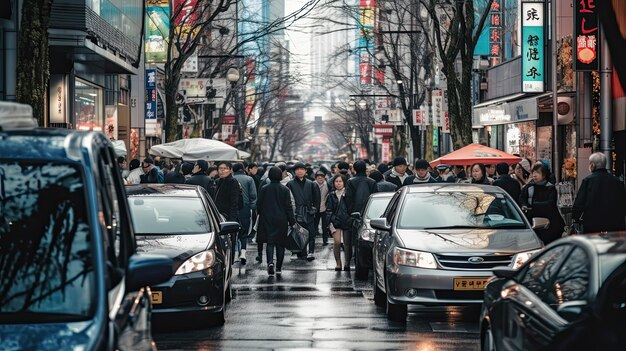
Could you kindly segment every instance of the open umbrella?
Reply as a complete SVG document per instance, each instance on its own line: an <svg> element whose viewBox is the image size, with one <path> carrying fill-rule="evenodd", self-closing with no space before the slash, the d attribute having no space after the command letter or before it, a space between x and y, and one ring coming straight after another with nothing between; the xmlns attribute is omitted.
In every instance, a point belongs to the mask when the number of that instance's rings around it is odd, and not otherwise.
<svg viewBox="0 0 626 351"><path fill-rule="evenodd" d="M497 149L474 143L439 158L430 162L430 166L434 167L440 164L467 166L477 162L485 164L497 164L501 162L505 162L509 164L515 164L521 161L521 158L507 153Z"/></svg>
<svg viewBox="0 0 626 351"><path fill-rule="evenodd" d="M164 157L180 159L187 161L203 160L210 161L239 161L250 156L249 153L239 150L223 142L216 140L201 138L192 138L190 139L182 139L169 143L152 146L148 152L152 155L156 155Z"/></svg>

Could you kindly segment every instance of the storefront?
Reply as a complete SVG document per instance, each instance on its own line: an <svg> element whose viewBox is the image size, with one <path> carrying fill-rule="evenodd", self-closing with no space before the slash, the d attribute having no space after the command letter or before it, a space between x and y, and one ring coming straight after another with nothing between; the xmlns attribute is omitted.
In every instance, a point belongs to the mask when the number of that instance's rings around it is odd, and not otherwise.
<svg viewBox="0 0 626 351"><path fill-rule="evenodd" d="M102 131L104 124L103 111L104 113L103 98L103 89L97 86L79 78L76 78L74 82L74 94L73 98L74 102L74 118L76 125L76 129L83 130L93 130Z"/></svg>

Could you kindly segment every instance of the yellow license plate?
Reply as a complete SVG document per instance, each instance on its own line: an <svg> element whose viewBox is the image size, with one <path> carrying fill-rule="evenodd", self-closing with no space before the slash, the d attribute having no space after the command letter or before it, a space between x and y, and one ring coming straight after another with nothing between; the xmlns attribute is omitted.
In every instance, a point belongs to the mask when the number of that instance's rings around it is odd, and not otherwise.
<svg viewBox="0 0 626 351"><path fill-rule="evenodd" d="M489 279L488 277L482 277L478 278L453 278L453 290L484 290L486 286Z"/></svg>
<svg viewBox="0 0 626 351"><path fill-rule="evenodd" d="M151 294L151 302L153 305L162 303L162 292L160 291L152 291Z"/></svg>

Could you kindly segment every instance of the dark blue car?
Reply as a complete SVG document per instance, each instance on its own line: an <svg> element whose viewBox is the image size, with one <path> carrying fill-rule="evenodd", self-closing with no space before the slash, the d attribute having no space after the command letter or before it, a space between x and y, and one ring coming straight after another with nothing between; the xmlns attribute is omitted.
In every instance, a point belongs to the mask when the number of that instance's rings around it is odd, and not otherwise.
<svg viewBox="0 0 626 351"><path fill-rule="evenodd" d="M145 350L155 348L150 331L151 306L149 286L169 279L173 273L170 260L163 256L137 256L135 240L124 189L111 143L102 133L34 128L29 106L0 102L0 350L108 350L112 349Z"/></svg>

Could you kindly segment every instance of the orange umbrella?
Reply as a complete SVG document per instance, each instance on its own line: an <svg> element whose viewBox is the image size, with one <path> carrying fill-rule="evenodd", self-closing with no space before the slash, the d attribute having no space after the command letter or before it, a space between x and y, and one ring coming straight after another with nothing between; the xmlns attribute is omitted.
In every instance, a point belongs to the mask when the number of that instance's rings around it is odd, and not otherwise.
<svg viewBox="0 0 626 351"><path fill-rule="evenodd" d="M521 161L521 158L507 153L497 149L474 143L439 158L430 162L430 166L434 167L440 164L467 166L477 162L485 164L497 164L501 162L505 162L509 164L515 164Z"/></svg>

